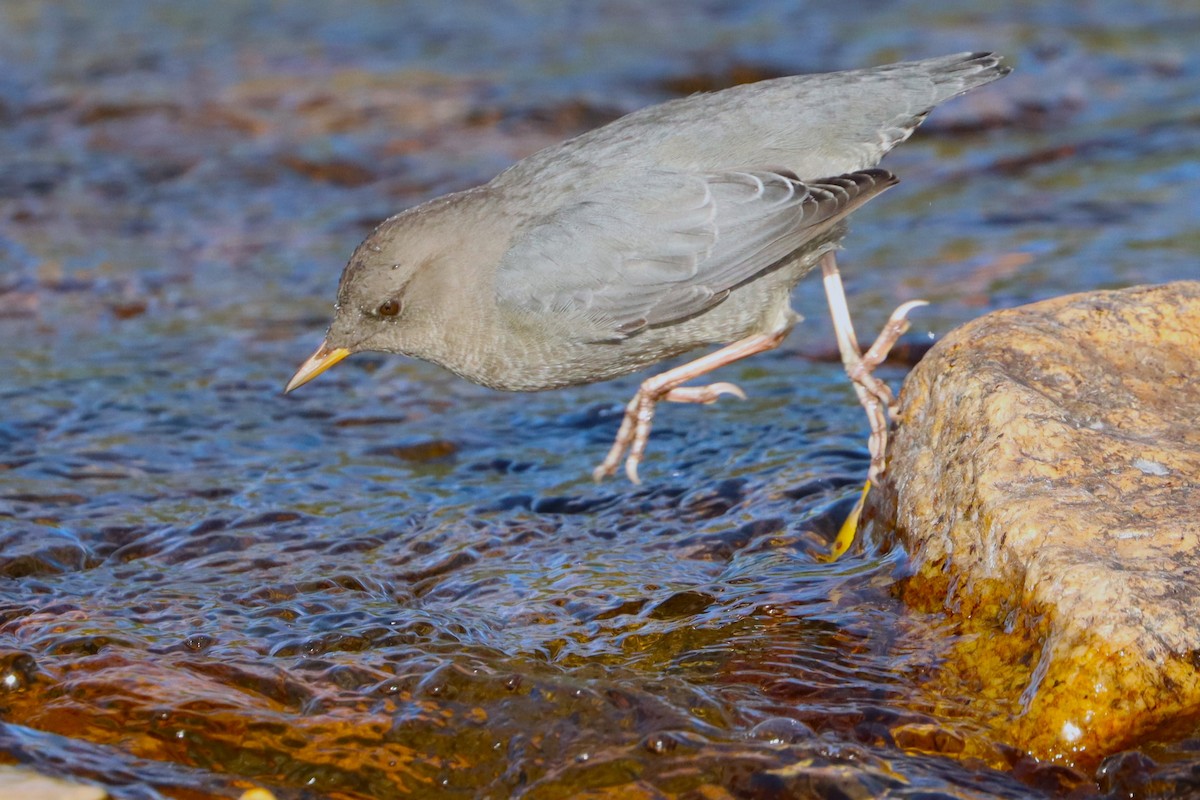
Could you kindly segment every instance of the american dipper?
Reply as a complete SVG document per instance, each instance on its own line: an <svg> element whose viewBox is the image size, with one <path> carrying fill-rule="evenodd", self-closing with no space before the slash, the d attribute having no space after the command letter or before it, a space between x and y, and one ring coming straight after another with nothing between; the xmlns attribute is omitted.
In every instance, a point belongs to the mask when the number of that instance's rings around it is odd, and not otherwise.
<svg viewBox="0 0 1200 800"><path fill-rule="evenodd" d="M790 290L820 262L824 271L844 361L872 421L873 475L880 469L890 391L869 373L905 327L903 306L865 358L857 351L833 257L850 212L897 182L891 173L873 168L892 147L908 138L935 105L1009 73L993 53L966 53L852 71L780 78L680 99L641 110L520 161L483 186L440 197L387 219L354 251L341 277L333 320L321 345L288 382L290 392L354 352L369 350L403 354L436 363L473 382L504 391L535 391L597 382L630 373L704 345L726 345L700 358L645 380L628 406L618 438L594 477L614 472L627 448L626 473L635 483L657 400L710 403L723 393L744 396L734 384L681 385L719 367L777 346L800 317L790 307Z"/></svg>

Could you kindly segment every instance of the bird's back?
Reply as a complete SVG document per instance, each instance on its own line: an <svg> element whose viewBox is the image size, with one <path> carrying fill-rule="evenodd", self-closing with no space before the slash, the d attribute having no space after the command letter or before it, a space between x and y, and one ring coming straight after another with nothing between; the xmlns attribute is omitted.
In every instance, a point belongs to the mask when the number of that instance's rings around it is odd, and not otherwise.
<svg viewBox="0 0 1200 800"><path fill-rule="evenodd" d="M788 170L802 179L815 179L872 167L894 146L907 138L935 105L1009 73L993 54L966 53L850 71L772 79L707 94L694 95L632 113L605 126L535 154L496 179L495 185L539 185L544 200L550 184L560 181L577 189L590 183L602 183L617 174L651 168L696 171L765 168Z"/></svg>

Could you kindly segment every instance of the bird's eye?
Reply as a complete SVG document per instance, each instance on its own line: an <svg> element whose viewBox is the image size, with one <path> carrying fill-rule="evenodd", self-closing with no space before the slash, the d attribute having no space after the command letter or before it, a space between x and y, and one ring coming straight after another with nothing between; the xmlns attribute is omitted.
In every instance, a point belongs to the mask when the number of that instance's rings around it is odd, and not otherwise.
<svg viewBox="0 0 1200 800"><path fill-rule="evenodd" d="M392 317L397 315L401 308L400 302L394 299L389 299L380 305L377 310L377 314L384 317Z"/></svg>

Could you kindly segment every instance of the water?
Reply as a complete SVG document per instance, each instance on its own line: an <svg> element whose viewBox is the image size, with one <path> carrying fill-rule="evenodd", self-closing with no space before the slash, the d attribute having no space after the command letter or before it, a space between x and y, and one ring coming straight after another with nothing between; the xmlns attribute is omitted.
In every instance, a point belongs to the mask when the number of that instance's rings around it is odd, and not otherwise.
<svg viewBox="0 0 1200 800"><path fill-rule="evenodd" d="M422 198L482 181L517 157L619 113L731 75L825 70L968 49L998 49L1019 71L941 110L887 161L904 183L858 213L842 262L861 332L876 328L899 301L929 298L911 337L917 344L985 311L1067 292L1197 277L1200 164L1200 17L1189 3L959 3L950 11L913 3L850 2L827 8L781 3L462 3L450 5L289 2L47 4L9 0L0 18L0 362L0 759L98 782L123 798L233 796L258 783L285 797L375 798L396 796L651 797L1172 795L1196 786L1195 740L1151 743L1092 772L1039 765L987 737L964 698L931 697L921 688L949 641L940 619L907 613L889 592L905 557L887 541L868 541L834 564L822 558L866 471L865 425L835 361L818 282L798 289L795 305L809 318L781 350L728 370L750 399L661 410L640 486L589 480L637 378L531 397L497 394L404 359L356 356L291 397L279 388L321 337L344 257L377 220Z"/></svg>

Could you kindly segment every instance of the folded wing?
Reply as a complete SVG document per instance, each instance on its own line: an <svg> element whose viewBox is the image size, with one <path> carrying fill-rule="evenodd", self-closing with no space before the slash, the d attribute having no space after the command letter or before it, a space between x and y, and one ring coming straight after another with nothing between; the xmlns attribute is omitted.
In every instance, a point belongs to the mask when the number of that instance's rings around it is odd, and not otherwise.
<svg viewBox="0 0 1200 800"><path fill-rule="evenodd" d="M501 262L496 284L499 302L514 311L540 315L562 315L571 319L571 329L585 339L597 341L626 338L644 328L688 317L718 304L738 285L758 275L824 233L865 201L898 182L885 170L865 170L805 183L785 171L761 170L695 174L657 170L610 185L587 200L551 213L529 229L514 243Z"/></svg>

